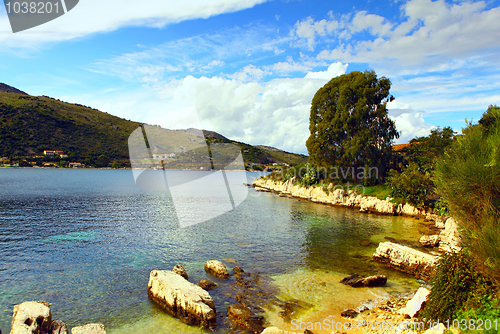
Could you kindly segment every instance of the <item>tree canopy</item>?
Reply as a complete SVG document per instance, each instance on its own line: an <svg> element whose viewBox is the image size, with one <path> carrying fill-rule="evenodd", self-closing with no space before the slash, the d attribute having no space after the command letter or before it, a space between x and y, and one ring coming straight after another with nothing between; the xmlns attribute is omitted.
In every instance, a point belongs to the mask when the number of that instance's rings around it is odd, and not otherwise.
<svg viewBox="0 0 500 334"><path fill-rule="evenodd" d="M389 79L384 77L378 78L374 71L368 71L362 72L356 71L332 79L324 86L318 90L313 99L310 114L310 136L306 143L311 162L320 167L336 166L357 168L366 166L384 168L391 154L393 138L399 138L394 121L389 118L386 103L394 99L389 93L391 83Z"/></svg>

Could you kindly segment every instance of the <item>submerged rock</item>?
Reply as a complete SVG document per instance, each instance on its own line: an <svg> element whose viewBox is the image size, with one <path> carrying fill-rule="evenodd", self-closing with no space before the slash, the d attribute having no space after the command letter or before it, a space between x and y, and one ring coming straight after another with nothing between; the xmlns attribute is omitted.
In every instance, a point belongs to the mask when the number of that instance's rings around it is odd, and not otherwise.
<svg viewBox="0 0 500 334"><path fill-rule="evenodd" d="M50 334L50 330L52 322L52 317L49 302L33 301L28 301L14 306L13 311L13 315L10 334L26 334L30 333L45 334Z"/></svg>
<svg viewBox="0 0 500 334"><path fill-rule="evenodd" d="M222 262L215 260L210 260L212 261L207 261L204 268L206 272L213 276L221 278L228 278L229 274L226 267Z"/></svg>
<svg viewBox="0 0 500 334"><path fill-rule="evenodd" d="M271 327L267 327L262 333L263 334L299 334L296 332L294 332L282 330L277 327L273 327L275 326ZM309 331L308 333L313 333ZM304 333L306 333L305 331Z"/></svg>
<svg viewBox="0 0 500 334"><path fill-rule="evenodd" d="M264 329L263 325L264 319L262 316L254 315L250 309L239 304L233 304L228 307L228 316L231 317L238 327L244 330L250 331L252 333L261 333Z"/></svg>
<svg viewBox="0 0 500 334"><path fill-rule="evenodd" d="M71 329L71 334L106 334L106 333L104 325L100 324L87 324L87 325L75 327Z"/></svg>
<svg viewBox="0 0 500 334"><path fill-rule="evenodd" d="M355 318L358 314L358 312L352 309L349 309L342 312L341 311L341 315L342 317L351 318Z"/></svg>
<svg viewBox="0 0 500 334"><path fill-rule="evenodd" d="M237 266L236 265L233 269L233 272L238 275L239 274L244 273L244 271L241 267Z"/></svg>
<svg viewBox="0 0 500 334"><path fill-rule="evenodd" d="M183 277L187 280L188 280L188 276L186 271L184 267L183 266L178 264L179 265L174 266L173 270L172 271L177 274Z"/></svg>
<svg viewBox="0 0 500 334"><path fill-rule="evenodd" d="M210 294L199 286L191 283L172 271L164 270L153 270L150 274L148 285L148 293L151 299L157 303L170 314L179 318L186 323L196 325L213 326L216 322L216 312L214 302Z"/></svg>
<svg viewBox="0 0 500 334"><path fill-rule="evenodd" d="M345 278L340 281L340 283L354 287L378 287L385 286L385 285L387 281L387 277L383 275L378 275L366 277L358 275L355 274Z"/></svg>
<svg viewBox="0 0 500 334"><path fill-rule="evenodd" d="M390 242L384 242L379 244L373 257L374 259L387 264L392 267L414 275L418 278L426 280L429 279L438 256L431 255L406 246L404 246Z"/></svg>
<svg viewBox="0 0 500 334"><path fill-rule="evenodd" d="M205 290L209 290L213 289L217 287L217 284L209 280L200 280L200 282L196 284Z"/></svg>

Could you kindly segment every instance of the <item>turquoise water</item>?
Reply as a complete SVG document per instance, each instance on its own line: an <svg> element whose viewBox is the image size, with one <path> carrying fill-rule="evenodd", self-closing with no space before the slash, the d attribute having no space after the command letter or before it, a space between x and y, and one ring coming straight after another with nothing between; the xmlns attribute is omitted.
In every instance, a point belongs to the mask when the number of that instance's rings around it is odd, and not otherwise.
<svg viewBox="0 0 500 334"><path fill-rule="evenodd" d="M339 298L327 301L341 308L347 297L356 301L368 299L365 292L352 292L337 285L337 278L354 273L364 274L383 273L389 276L388 287L370 291L373 300L395 291L405 292L416 287L414 279L370 261L371 255L385 236L415 241L428 230L428 223L406 218L360 214L355 211L286 198L249 189L248 198L233 210L205 222L180 229L172 197L168 192L152 192L136 187L131 170L0 169L0 298L0 329L5 333L9 331L13 305L30 300L43 300L52 303L53 318L65 321L70 327L91 322L104 323L109 333L200 333L199 329L187 326L167 315L147 299L147 282L152 269L170 269L177 264L184 265L192 283L207 278L203 270L204 262L213 259L223 260L231 268L235 262L247 271L272 277L281 292L280 298L300 298L323 303L325 296L339 292ZM232 299L216 293L218 289L211 291L219 314L223 314ZM326 282L326 288L304 289L304 281L316 282L311 276ZM201 172L176 171L179 180L199 176ZM267 318L272 322L276 314L271 309ZM318 304L309 314L323 311ZM248 173L248 181L261 174Z"/></svg>

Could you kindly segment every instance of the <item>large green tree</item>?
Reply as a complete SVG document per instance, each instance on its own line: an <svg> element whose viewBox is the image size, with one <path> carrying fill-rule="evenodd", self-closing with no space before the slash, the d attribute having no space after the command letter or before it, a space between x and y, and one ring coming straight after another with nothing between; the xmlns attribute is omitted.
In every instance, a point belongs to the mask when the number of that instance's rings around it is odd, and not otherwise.
<svg viewBox="0 0 500 334"><path fill-rule="evenodd" d="M331 166L355 168L370 166L384 169L391 155L393 138L399 138L394 121L389 118L386 103L394 99L389 93L391 85L390 80L384 77L378 78L374 71L367 71L363 72L355 71L332 79L315 94L312 103L310 115L310 136L306 143L309 154L310 161L319 167L327 167Z"/></svg>

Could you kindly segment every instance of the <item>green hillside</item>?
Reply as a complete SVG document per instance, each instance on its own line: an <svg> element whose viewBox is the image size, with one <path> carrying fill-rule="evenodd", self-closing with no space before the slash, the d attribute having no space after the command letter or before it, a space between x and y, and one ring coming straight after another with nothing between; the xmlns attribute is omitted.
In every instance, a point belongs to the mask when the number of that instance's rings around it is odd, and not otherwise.
<svg viewBox="0 0 500 334"><path fill-rule="evenodd" d="M25 159L33 161L38 156L42 156L44 150L59 150L68 155L67 161L78 162L94 165L106 165L116 160L122 165L129 163L129 136L140 127L141 123L126 120L86 106L68 103L45 96L30 96L12 87L3 84L0 88L0 157L7 157L11 160L18 161ZM247 166L257 164L267 165L275 163L295 164L307 161L307 156L289 153L269 147L257 147L231 140L215 132L192 129L182 130L172 130L160 129L165 133L171 134L169 138L176 138L173 142L162 146L151 146L151 153L176 153L176 163L168 160L166 167L179 168L178 162L188 164L207 155L207 150L199 146L204 136L219 162L228 162L235 158L235 151L227 148L232 144L237 145L243 154L243 160ZM175 142L177 140L191 144L183 144ZM43 161L51 161L46 156Z"/></svg>

